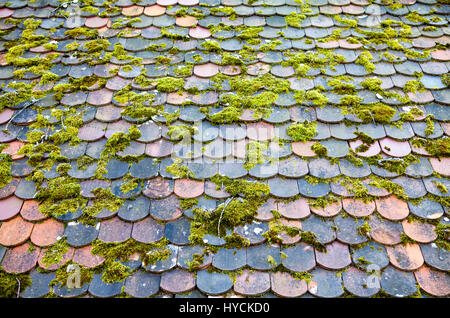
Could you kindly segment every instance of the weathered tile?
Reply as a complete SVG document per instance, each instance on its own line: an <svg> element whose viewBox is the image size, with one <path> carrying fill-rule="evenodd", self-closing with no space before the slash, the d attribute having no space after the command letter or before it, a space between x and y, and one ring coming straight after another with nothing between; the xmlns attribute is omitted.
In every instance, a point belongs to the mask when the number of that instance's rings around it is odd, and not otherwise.
<svg viewBox="0 0 450 318"><path fill-rule="evenodd" d="M160 275L149 273L142 271L138 271L132 275L125 280L124 291L129 295L133 297L143 298L150 297L154 295L159 291L160 283Z"/></svg>
<svg viewBox="0 0 450 318"><path fill-rule="evenodd" d="M416 282L413 273L410 273L398 270L390 266L383 271L380 281L382 290L388 294L394 297L405 297L410 295L417 291Z"/></svg>
<svg viewBox="0 0 450 318"><path fill-rule="evenodd" d="M233 282L229 275L225 273L209 273L208 270L202 270L197 273L197 287L203 292L210 295L217 295L225 293L231 289L233 285Z"/></svg>
<svg viewBox="0 0 450 318"><path fill-rule="evenodd" d="M52 219L48 219L41 223L35 224L33 231L30 238L33 244L42 247L48 246L53 244L57 242L58 238L61 238L64 233L64 225L61 223Z"/></svg>
<svg viewBox="0 0 450 318"><path fill-rule="evenodd" d="M443 296L448 296L450 293L449 282L450 276L446 273L438 271L433 270L426 266L422 266L421 268L414 272L414 274L420 287L428 293L434 296L442 297Z"/></svg>
<svg viewBox="0 0 450 318"><path fill-rule="evenodd" d="M19 215L18 217L2 223L0 226L0 244L6 246L16 246L21 244L28 240L33 230L34 224L26 221L22 219Z"/></svg>
<svg viewBox="0 0 450 318"><path fill-rule="evenodd" d="M184 270L180 269L176 269L169 271L162 274L161 277L160 288L168 292L175 293L180 293L188 291L195 287L196 280L194 274Z"/></svg>
<svg viewBox="0 0 450 318"><path fill-rule="evenodd" d="M316 251L316 257L317 263L324 267L324 268L331 269L335 270L344 268L350 265L351 261L349 249L347 245L346 245L336 241L326 246L326 253Z"/></svg>
<svg viewBox="0 0 450 318"><path fill-rule="evenodd" d="M24 201L14 196L10 197L2 200L0 200L0 221L4 221L12 218L17 215L20 211L22 207Z"/></svg>
<svg viewBox="0 0 450 318"><path fill-rule="evenodd" d="M28 271L32 269L36 265L40 251L40 248L36 248L30 252L29 250L31 246L28 242L24 244L7 250L4 256L1 264L4 271L8 273L23 273Z"/></svg>
<svg viewBox="0 0 450 318"><path fill-rule="evenodd" d="M312 294L319 297L327 298L338 297L344 293L342 283L342 279L333 271L329 271L321 268L317 268L311 272L313 276L312 280L308 283L308 291Z"/></svg>
<svg viewBox="0 0 450 318"><path fill-rule="evenodd" d="M102 274L94 274L91 282L89 286L89 293L94 296L97 297L103 297L101 298L112 297L118 295L121 291L123 284L123 282L118 282L110 284L109 283L105 283L102 279Z"/></svg>
<svg viewBox="0 0 450 318"><path fill-rule="evenodd" d="M265 272L244 270L242 274L238 275L238 276L234 285L234 291L239 294L249 296L254 296L262 294L270 289L270 274Z"/></svg>
<svg viewBox="0 0 450 318"><path fill-rule="evenodd" d="M64 235L67 237L68 244L74 247L80 247L85 246L89 244L98 237L98 228L90 225L85 225L81 223L75 222L70 222L65 229Z"/></svg>

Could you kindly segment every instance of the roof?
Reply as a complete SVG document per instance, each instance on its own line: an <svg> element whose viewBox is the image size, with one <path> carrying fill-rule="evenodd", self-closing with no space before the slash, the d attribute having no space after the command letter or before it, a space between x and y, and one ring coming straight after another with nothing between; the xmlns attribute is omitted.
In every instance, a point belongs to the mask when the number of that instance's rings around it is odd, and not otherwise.
<svg viewBox="0 0 450 318"><path fill-rule="evenodd" d="M7 297L294 297L438 297L450 295L449 212L450 162L449 24L450 7L447 0L257 0L120 0L116 1L0 0L0 141L2 145L0 187L0 295Z"/></svg>

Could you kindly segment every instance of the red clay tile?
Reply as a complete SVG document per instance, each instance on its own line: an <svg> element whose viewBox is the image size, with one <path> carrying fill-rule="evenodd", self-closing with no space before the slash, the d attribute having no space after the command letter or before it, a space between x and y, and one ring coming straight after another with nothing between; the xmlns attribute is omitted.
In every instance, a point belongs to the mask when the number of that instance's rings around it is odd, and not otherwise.
<svg viewBox="0 0 450 318"><path fill-rule="evenodd" d="M267 272L253 271L245 270L237 276L234 286L234 291L242 295L253 296L265 293L267 291L270 289L270 274Z"/></svg>
<svg viewBox="0 0 450 318"><path fill-rule="evenodd" d="M183 211L179 205L179 199L175 194L160 200L156 200L152 201L150 209L150 213L152 217L159 221L172 221L177 219L181 217L183 213Z"/></svg>
<svg viewBox="0 0 450 318"><path fill-rule="evenodd" d="M425 156L430 156L430 154L424 149L426 148L419 148L414 146L411 142L413 140L410 140L410 146L413 153Z"/></svg>
<svg viewBox="0 0 450 318"><path fill-rule="evenodd" d="M181 94L177 92L172 92L167 95L167 103L169 104L176 105L180 105L184 103L187 99L188 98L188 94L185 92L181 93Z"/></svg>
<svg viewBox="0 0 450 318"><path fill-rule="evenodd" d="M8 122L12 117L14 113L14 111L8 108L5 108L0 114L0 124L3 124Z"/></svg>
<svg viewBox="0 0 450 318"><path fill-rule="evenodd" d="M126 16L133 17L134 17L138 16L142 14L144 10L144 8L140 6L132 5L134 6L124 7L122 10L122 14Z"/></svg>
<svg viewBox="0 0 450 318"><path fill-rule="evenodd" d="M16 178L13 178L10 183L0 189L0 197L1 199L9 197L13 195L16 190L17 186L19 183L20 179Z"/></svg>
<svg viewBox="0 0 450 318"><path fill-rule="evenodd" d="M354 140L356 141L351 141L350 144L351 149L358 155L364 157L369 157L374 156L380 153L381 150L379 145L377 141L371 145L370 144L369 149L363 152L356 152L356 148L363 144L361 140Z"/></svg>
<svg viewBox="0 0 450 318"><path fill-rule="evenodd" d="M87 100L88 103L95 106L102 106L111 103L113 95L113 92L107 89L101 89L99 90L93 91L89 93Z"/></svg>
<svg viewBox="0 0 450 318"><path fill-rule="evenodd" d="M265 141L270 140L274 138L274 126L268 123L262 122L259 122L255 123L251 123L247 124L247 137L250 139L261 141Z"/></svg>
<svg viewBox="0 0 450 318"><path fill-rule="evenodd" d="M449 177L450 175L450 158L430 158L430 162L434 170L441 175Z"/></svg>
<svg viewBox="0 0 450 318"><path fill-rule="evenodd" d="M447 50L440 50L432 51L431 54L432 58L437 60L444 61L449 61L450 59L450 49L445 49Z"/></svg>
<svg viewBox="0 0 450 318"><path fill-rule="evenodd" d="M25 144L19 141L12 141L14 142L10 142L6 148L2 150L2 153L6 153L10 155L13 160L15 160L23 158L24 156L23 154L19 155L18 152L22 147Z"/></svg>
<svg viewBox="0 0 450 318"><path fill-rule="evenodd" d="M181 27L194 27L197 25L198 21L195 17L187 15L188 16L181 17L177 17L175 22L176 24L177 25Z"/></svg>
<svg viewBox="0 0 450 318"><path fill-rule="evenodd" d="M369 234L372 239L381 244L386 245L393 245L397 244L401 242L401 238L400 237L402 233L402 229L400 224L395 223L385 220L381 220L375 215L371 215L368 223L371 229Z"/></svg>
<svg viewBox="0 0 450 318"><path fill-rule="evenodd" d="M172 185L170 180L161 178L162 177L157 177L147 181L143 190L143 194L146 196L150 198L164 198L169 196L173 191L173 185Z"/></svg>
<svg viewBox="0 0 450 318"><path fill-rule="evenodd" d="M436 271L431 269L426 266L422 266L422 267L415 271L414 274L418 283L423 290L428 293L434 296L441 297L448 296L450 293L450 276L447 272Z"/></svg>
<svg viewBox="0 0 450 318"><path fill-rule="evenodd" d="M450 122L444 123L445 122L441 122L440 124L445 134L448 136L450 135ZM1 117L1 113L0 115ZM0 122L1 124L1 120Z"/></svg>
<svg viewBox="0 0 450 318"><path fill-rule="evenodd" d="M178 4L182 6L194 6L199 4L199 0L178 0Z"/></svg>
<svg viewBox="0 0 450 318"><path fill-rule="evenodd" d="M297 243L301 239L300 235L292 236L288 235L285 231L282 231L279 236L281 239L283 244L293 244ZM300 229L301 231L301 222L296 220L289 220L282 218L280 221L282 225Z"/></svg>
<svg viewBox="0 0 450 318"><path fill-rule="evenodd" d="M437 237L435 230L435 226L431 224L422 222L416 221L409 222L408 220L403 220L402 225L406 235L407 235L412 239L420 243L430 243L434 241Z"/></svg>
<svg viewBox="0 0 450 318"><path fill-rule="evenodd" d="M95 141L101 139L105 134L106 124L98 121L93 121L91 122L86 124L81 127L78 132L78 137L83 140L86 141Z"/></svg>
<svg viewBox="0 0 450 318"><path fill-rule="evenodd" d="M436 43L434 39L426 37L420 37L412 39L412 43L416 48L423 49L432 48L434 47Z"/></svg>
<svg viewBox="0 0 450 318"><path fill-rule="evenodd" d="M230 194L225 191L223 187L219 187L214 183L210 181L206 181L205 184L205 194L210 196L214 198L226 198L230 196Z"/></svg>
<svg viewBox="0 0 450 318"><path fill-rule="evenodd" d="M208 63L200 65L195 65L193 71L195 75L201 77L206 78L211 77L219 73L219 67L215 64L211 63Z"/></svg>
<svg viewBox="0 0 450 318"><path fill-rule="evenodd" d="M337 201L330 204L329 204L323 208L319 207L310 207L311 211L321 216L326 217L331 217L336 215L340 212L342 208L342 204L340 200Z"/></svg>
<svg viewBox="0 0 450 318"><path fill-rule="evenodd" d="M149 6L145 7L144 12L145 15L150 16L158 16L163 15L166 11L166 7L162 6L156 4L156 5Z"/></svg>
<svg viewBox="0 0 450 318"><path fill-rule="evenodd" d="M57 238L62 236L64 233L64 225L61 223L51 218L41 223L35 225L30 238L33 243L34 244L41 247L45 247L53 244L57 242Z"/></svg>
<svg viewBox="0 0 450 318"><path fill-rule="evenodd" d="M119 132L127 132L132 125L132 124L124 120L121 120L116 122L108 124L107 125L105 132L105 137L109 139L114 133Z"/></svg>
<svg viewBox="0 0 450 318"><path fill-rule="evenodd" d="M390 220L395 221L401 220L405 218L409 215L409 209L407 203L401 200L394 196L391 196L375 200L376 203L377 211L384 217Z"/></svg>
<svg viewBox="0 0 450 318"><path fill-rule="evenodd" d="M231 76L235 76L240 74L241 72L241 68L238 66L230 65L226 65L228 66L221 66L220 68L220 72L225 75Z"/></svg>
<svg viewBox="0 0 450 318"><path fill-rule="evenodd" d="M196 28L190 28L189 32L189 36L196 39L202 39L209 38L211 35L209 29L199 26L194 27Z"/></svg>
<svg viewBox="0 0 450 318"><path fill-rule="evenodd" d="M388 155L395 157L403 157L409 154L411 151L408 141L402 141L404 142L394 140L394 139L387 137L384 138L379 140L381 148L382 151Z"/></svg>
<svg viewBox="0 0 450 318"><path fill-rule="evenodd" d="M24 201L20 199L15 196L11 196L11 197L1 200L0 201L0 221L4 221L12 218L18 214L21 209L22 206Z"/></svg>
<svg viewBox="0 0 450 318"><path fill-rule="evenodd" d="M326 246L326 253L316 251L316 259L317 263L327 269L331 269L335 270L344 268L351 264L351 258L348 246L337 241L336 241Z"/></svg>
<svg viewBox="0 0 450 318"><path fill-rule="evenodd" d="M151 157L158 157L158 158L162 157L166 157L170 155L173 151L173 143L164 139L159 140L152 143L148 143L146 146L145 153Z"/></svg>
<svg viewBox="0 0 450 318"><path fill-rule="evenodd" d="M159 223L150 216L142 220L133 224L132 237L136 240L143 243L152 243L160 240L164 234L165 226Z"/></svg>
<svg viewBox="0 0 450 318"><path fill-rule="evenodd" d="M85 22L85 26L89 28L93 28L98 29L104 27L110 22L109 18L103 18L96 16L92 16L94 17L88 17Z"/></svg>
<svg viewBox="0 0 450 318"><path fill-rule="evenodd" d="M74 248L70 247L69 247L68 251L62 255L62 260L57 264L46 264L43 260L45 254L48 249L42 249L38 259L38 265L44 269L53 271L56 270L61 267L66 263L71 260L74 254Z"/></svg>
<svg viewBox="0 0 450 318"><path fill-rule="evenodd" d="M296 279L292 277L290 273L283 272L271 273L271 287L273 292L277 295L284 297L299 297L307 292L307 285L305 280Z"/></svg>
<svg viewBox="0 0 450 318"><path fill-rule="evenodd" d="M16 246L21 244L25 242L30 237L34 224L21 219L23 218L19 216L13 219L2 223L0 227L0 245L9 246Z"/></svg>
<svg viewBox="0 0 450 318"><path fill-rule="evenodd" d="M91 254L92 246L90 245L84 247L76 249L73 256L73 262L79 264L88 268L93 268L100 265L104 262L104 258L102 256L94 255Z"/></svg>
<svg viewBox="0 0 450 318"><path fill-rule="evenodd" d="M353 4L351 5L343 6L342 9L345 14L358 15L360 15L364 13L364 8L360 6L354 5ZM352 49L354 48L349 48Z"/></svg>
<svg viewBox="0 0 450 318"><path fill-rule="evenodd" d="M420 248L418 244L409 244L405 245L399 244L393 247L386 246L386 250L390 261L392 265L402 270L409 271L415 270L423 265L424 261Z"/></svg>
<svg viewBox="0 0 450 318"><path fill-rule="evenodd" d="M0 18L7 18L11 16L14 12L14 10L11 10L7 8L1 8L0 11Z"/></svg>
<svg viewBox="0 0 450 318"><path fill-rule="evenodd" d="M240 117L239 118L240 120L248 122L254 122L262 118L262 115L258 114L256 114L254 110L250 109L244 109Z"/></svg>
<svg viewBox="0 0 450 318"><path fill-rule="evenodd" d="M294 201L287 203L279 202L278 205L278 210L280 214L287 218L292 219L296 219L305 218L310 215L310 211L308 203L305 199L301 198Z"/></svg>
<svg viewBox="0 0 450 318"><path fill-rule="evenodd" d="M425 92L407 93L407 94L410 99L413 103L424 104L432 102L435 99L430 91L423 91Z"/></svg>
<svg viewBox="0 0 450 318"><path fill-rule="evenodd" d="M179 197L184 198L193 198L198 197L203 194L204 190L204 181L198 181L187 179L178 179L180 180L175 180L174 189L174 193L178 195Z"/></svg>
<svg viewBox="0 0 450 318"><path fill-rule="evenodd" d="M172 6L176 4L177 4L177 0L158 0L156 1L158 5L167 6Z"/></svg>
<svg viewBox="0 0 450 318"><path fill-rule="evenodd" d="M8 273L22 273L30 271L36 265L40 252L40 248L35 248L34 250L30 250L30 246L29 242L24 244L7 250L3 259L2 264L2 268Z"/></svg>
<svg viewBox="0 0 450 318"><path fill-rule="evenodd" d="M266 202L266 203L261 206L258 210L258 212L255 218L261 221L267 221L272 219L273 217L272 210L277 210L277 204L273 198L269 198Z"/></svg>
<svg viewBox="0 0 450 318"><path fill-rule="evenodd" d="M329 49L335 49L339 47L339 42L335 40L331 41L323 42L318 42L317 40L316 44L318 48Z"/></svg>
<svg viewBox="0 0 450 318"><path fill-rule="evenodd" d="M248 74L251 75L255 76L262 75L269 72L271 67L270 68L270 64L263 63L261 62L257 62L259 63L255 63L248 66L247 71Z"/></svg>
<svg viewBox="0 0 450 318"><path fill-rule="evenodd" d="M111 243L119 243L124 241L130 238L133 225L133 223L121 221L118 217L114 217L114 218L107 220L102 221L99 232L98 239L104 242Z"/></svg>
<svg viewBox="0 0 450 318"><path fill-rule="evenodd" d="M363 217L372 214L376 207L375 202L371 201L367 203L365 203L360 200L349 198L345 198L342 200L343 208L345 211L353 216L358 217Z"/></svg>
<svg viewBox="0 0 450 318"><path fill-rule="evenodd" d="M160 287L164 290L168 292L175 293L182 293L191 290L195 287L195 274L181 269L175 269L168 272L162 273L161 278Z"/></svg>
<svg viewBox="0 0 450 318"><path fill-rule="evenodd" d="M46 218L46 216L42 214L39 210L39 203L33 200L26 200L25 202L24 200L22 207L20 211L21 216L26 220L31 221L37 221L42 220Z"/></svg>
<svg viewBox="0 0 450 318"><path fill-rule="evenodd" d="M291 144L293 153L301 157L315 157L317 154L313 151L311 147L316 142L310 141L308 141L304 143L302 142L292 142Z"/></svg>

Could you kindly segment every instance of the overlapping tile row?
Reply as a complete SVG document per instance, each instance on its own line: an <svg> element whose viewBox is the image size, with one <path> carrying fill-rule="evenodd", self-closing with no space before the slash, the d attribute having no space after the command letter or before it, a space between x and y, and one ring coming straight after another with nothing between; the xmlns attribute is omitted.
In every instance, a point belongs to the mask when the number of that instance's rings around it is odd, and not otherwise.
<svg viewBox="0 0 450 318"><path fill-rule="evenodd" d="M12 73L16 70L4 58L8 42L20 39L25 25L8 23L8 19L42 19L35 33L49 36L60 55L51 70L59 78L44 89L94 75L104 81L104 87L95 86L63 96L60 101L49 95L30 107L23 103L6 107L0 114L0 141L13 161L11 168L12 181L0 190L0 266L7 273L29 273L33 284L21 293L22 297L130 296L135 297L308 297L379 296L406 297L421 294L436 297L450 296L450 254L436 243L437 238L448 242L449 213L446 189L450 188L450 162L447 154L438 158L417 145L413 139L446 140L450 133L448 74L450 65L448 17L450 6L433 0L402 0L399 8L377 1L353 0L309 0L307 12L296 0L144 0L136 2L120 0L112 4L117 10L107 11L100 0L91 5L100 10L81 10L76 19L58 14L61 3L56 0L29 1L0 1L0 27L3 32L0 49L0 77L2 94L10 93L9 82L33 82L40 76L29 72L20 80ZM59 129L64 129L53 114L54 109L75 109L83 123L78 132L80 143L75 146L65 143L60 146L61 154L70 161L69 176L79 181L82 197L93 203L96 188L110 189L114 195L126 201L115 213L105 209L95 216L96 225L81 224L82 210L52 218L40 213L35 184L31 179L33 168L19 149L26 144L30 126L44 116ZM204 240L219 251L205 256L198 272L191 272L189 264L204 248L190 244L189 235L195 207L212 211L231 196L210 180L215 174L266 183L270 188L270 199L261 207L252 223L234 230L249 241L250 247L229 250L221 237L210 236ZM106 259L91 253L94 242L119 243L131 240L143 243L156 243L168 239L169 257L146 267L138 258L125 263L134 273L123 281L110 284L103 282L101 273L94 274L92 281L74 290L60 285L49 287L57 269L70 261L89 269L101 267ZM222 97L234 93L228 79L218 88L213 80L220 74L230 77L246 75L253 79L266 73L289 82L289 91L278 95L269 117L257 117L248 109L241 114L239 123L217 124L201 109L207 107L210 113L225 109ZM105 52L113 52L115 43L121 43L128 56L143 58L139 65L130 65L130 60L111 59L105 63L93 66L73 55L67 47L75 41L65 32L82 27L96 31L110 42ZM362 105L373 105L382 102L398 110L388 123L364 122L353 114L346 114L340 106L342 96L328 82L340 76L348 76ZM350 37L367 37L359 31L377 30L380 23L393 20L411 26L410 42L401 43L418 53L431 48L429 57L412 57L385 44L363 44L350 41ZM121 113L126 105L115 98L128 84L134 92L155 94L154 105L164 105L164 112L143 123ZM320 53L325 50L341 55L345 60L333 68L326 66L312 67L301 77L293 66L286 66L287 52ZM108 162L103 180L96 178L97 165L107 142L116 132L126 132L136 123L141 136ZM326 247L326 253L300 237L281 233L279 244L270 244L264 234L277 217L282 224L315 234L318 242ZM237 55L247 45L257 50L274 41L281 43L242 65L222 65L223 52ZM306 121L317 123L317 133L309 142L294 141L287 131L291 124ZM59 264L47 266L43 260L46 250L64 237L70 247ZM248 145L256 141L266 145L263 155L271 161L247 167ZM381 96L361 84L365 79L379 77L381 90L409 97L408 102ZM328 101L320 107L309 101L298 102L294 92L320 89ZM183 78L182 87L172 92L158 92L157 80L165 77ZM420 159L399 173L384 169L381 163L410 159L411 154ZM259 44L248 44L240 35L239 26L260 27ZM196 132L186 140L176 140L168 128L179 125L194 127ZM193 174L188 178L179 178L166 170L179 158ZM404 189L404 198L372 184L380 178L389 180ZM371 72L355 61L366 49L371 51L375 68ZM348 185L349 180L362 183L371 199L366 203ZM355 166L348 157L351 153L362 159L382 155L377 163ZM25 51L26 58L43 57L51 51L41 46ZM297 28L289 25L285 18L293 13L306 15ZM127 177L139 179L139 185L125 194L121 189ZM413 104L424 112L414 120L403 120ZM180 207L180 199L198 198L198 204L189 210ZM423 89L415 92L403 92L407 82L417 80ZM374 140L363 152L357 150L364 143L356 132L363 133ZM318 156L312 148L317 141L327 149L327 157ZM220 45L216 53L205 50L204 42L214 40ZM43 173L48 181L59 176L55 166ZM81 170L77 162L86 156L95 160ZM340 17L356 21L357 28L346 28ZM214 33L211 29L220 24L235 28ZM313 202L334 198L331 204L320 208ZM136 78L141 74L152 83L143 87ZM91 39L76 39L80 52ZM118 29L111 26L139 17ZM331 38L335 30L341 30L340 39ZM171 58L166 64L158 62L161 56ZM131 156L140 158L131 163L124 160ZM310 279L297 279L306 273L312 274ZM431 120L434 131L427 133Z"/></svg>

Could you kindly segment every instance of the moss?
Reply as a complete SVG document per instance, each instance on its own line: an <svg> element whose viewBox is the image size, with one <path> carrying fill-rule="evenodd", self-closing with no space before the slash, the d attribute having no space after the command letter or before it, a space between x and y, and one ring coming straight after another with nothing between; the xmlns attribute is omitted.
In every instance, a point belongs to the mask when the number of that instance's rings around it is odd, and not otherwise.
<svg viewBox="0 0 450 318"><path fill-rule="evenodd" d="M416 80L410 80L406 82L403 88L403 91L406 93L416 93L419 89L419 91L423 91L424 89L424 87L422 83Z"/></svg>
<svg viewBox="0 0 450 318"><path fill-rule="evenodd" d="M411 12L405 16L405 18L412 22L417 22L428 23L429 21L428 19L424 17L417 13L417 11L413 11Z"/></svg>
<svg viewBox="0 0 450 318"><path fill-rule="evenodd" d="M301 28L301 24L306 17L304 14L302 14L295 12L291 12L290 14L285 16L285 20L288 25L294 27Z"/></svg>
<svg viewBox="0 0 450 318"><path fill-rule="evenodd" d="M0 298L12 298L17 297L18 292L20 287L20 292L26 291L27 287L31 286L32 282L29 274L10 274L6 272L0 266Z"/></svg>
<svg viewBox="0 0 450 318"><path fill-rule="evenodd" d="M12 162L11 156L5 153L0 153L0 188L2 188L11 182L12 178L11 172ZM8 145L2 145L2 148L4 148Z"/></svg>
<svg viewBox="0 0 450 318"><path fill-rule="evenodd" d="M326 252L326 246L319 241L317 239L316 235L312 232L306 231L302 231L300 235L301 235L301 240L306 243L310 245L320 252Z"/></svg>
<svg viewBox="0 0 450 318"><path fill-rule="evenodd" d="M221 50L220 44L216 41L210 40L205 40L201 45L206 51L211 52L220 52Z"/></svg>
<svg viewBox="0 0 450 318"><path fill-rule="evenodd" d="M415 147L419 148L423 148L433 157L441 158L442 157L450 157L450 138L446 137L443 137L435 140L429 139L418 138L411 140L411 144Z"/></svg>
<svg viewBox="0 0 450 318"><path fill-rule="evenodd" d="M130 268L124 265L118 261L113 261L112 263L107 266L106 267L104 271L102 276L102 280L106 283L111 284L118 282L124 281L125 279L131 275L131 273Z"/></svg>
<svg viewBox="0 0 450 318"><path fill-rule="evenodd" d="M184 210L187 210L192 208L198 204L199 200L194 198L192 199L179 198L180 203L180 207Z"/></svg>
<svg viewBox="0 0 450 318"><path fill-rule="evenodd" d="M450 251L450 245L449 241L450 235L450 225L441 223L440 223L436 225L435 232L437 236L437 239L435 240L435 244L446 251Z"/></svg>
<svg viewBox="0 0 450 318"><path fill-rule="evenodd" d="M225 243L226 243L226 247L230 249L234 248L241 249L239 248L244 248L250 246L250 240L242 236L235 232L233 232L233 233L224 237Z"/></svg>
<svg viewBox="0 0 450 318"><path fill-rule="evenodd" d="M248 142L246 146L247 150L246 155L246 161L243 166L248 171L252 169L258 164L262 164L266 161L266 156L264 154L268 147L267 143L260 142L252 140Z"/></svg>
<svg viewBox="0 0 450 318"><path fill-rule="evenodd" d="M295 142L302 141L300 142L305 142L310 140L316 135L317 131L317 123L315 122L311 122L305 121L302 123L295 123L290 125L287 130L287 135L291 137Z"/></svg>
<svg viewBox="0 0 450 318"><path fill-rule="evenodd" d="M171 165L167 166L166 171L167 172L178 178L180 178L193 177L193 173L189 171L188 167L184 165L181 165L182 161L182 160L178 158L174 160L174 161Z"/></svg>
<svg viewBox="0 0 450 318"><path fill-rule="evenodd" d="M339 76L328 80L327 84L332 87L333 87L332 91L340 95L350 94L351 95L356 94L356 86L350 83L353 79L347 76Z"/></svg>
<svg viewBox="0 0 450 318"><path fill-rule="evenodd" d="M164 77L159 79L156 81L156 87L158 91L168 93L177 91L183 88L184 86L184 79L178 78L168 77Z"/></svg>
<svg viewBox="0 0 450 318"><path fill-rule="evenodd" d="M195 127L184 125L178 125L174 126L169 126L168 136L173 140L190 140L192 136L198 133L198 129Z"/></svg>
<svg viewBox="0 0 450 318"><path fill-rule="evenodd" d="M68 252L69 248L69 246L67 242L65 237L60 239L57 242L52 245L48 247L43 256L42 260L43 264L47 267L49 267L56 264L59 264L63 259L64 254Z"/></svg>
<svg viewBox="0 0 450 318"><path fill-rule="evenodd" d="M318 106L325 106L328 102L328 101L327 97L323 94L322 94L320 89L314 89L306 91L299 90L295 92L294 96L298 104L304 104L305 101L309 101Z"/></svg>
<svg viewBox="0 0 450 318"><path fill-rule="evenodd" d="M370 225L369 225L366 220L361 226L357 227L357 229L358 233L362 236L368 237L369 233L370 233L371 229Z"/></svg>
<svg viewBox="0 0 450 318"><path fill-rule="evenodd" d="M328 151L326 147L322 145L318 142L317 142L313 144L311 148L318 156L327 156Z"/></svg>
<svg viewBox="0 0 450 318"><path fill-rule="evenodd" d="M441 80L443 84L444 84L448 87L450 87L450 76L447 72L445 75L444 73L441 77Z"/></svg>
<svg viewBox="0 0 450 318"><path fill-rule="evenodd" d="M375 65L371 62L373 59L373 57L369 51L362 51L354 63L364 66L367 72L370 73L374 71L375 69Z"/></svg>
<svg viewBox="0 0 450 318"><path fill-rule="evenodd" d="M440 192L444 194L447 193L448 193L448 189L441 183L435 180L430 181L437 187Z"/></svg>

